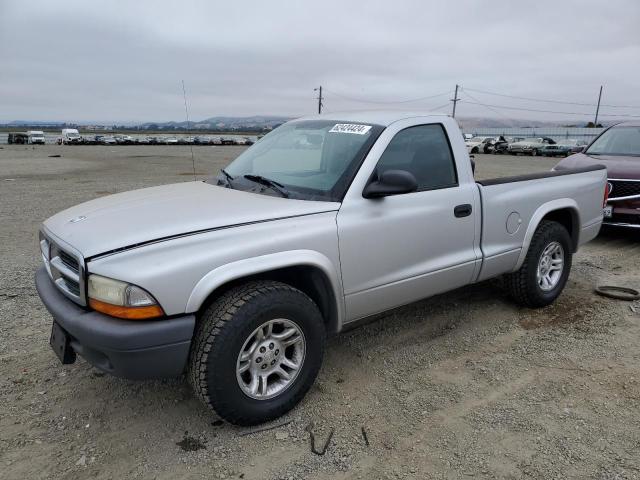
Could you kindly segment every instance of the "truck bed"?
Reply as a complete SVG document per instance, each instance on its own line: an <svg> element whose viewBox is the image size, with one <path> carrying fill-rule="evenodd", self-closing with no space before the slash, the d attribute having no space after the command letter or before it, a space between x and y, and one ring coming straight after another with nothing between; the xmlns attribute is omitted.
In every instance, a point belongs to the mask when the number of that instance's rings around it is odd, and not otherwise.
<svg viewBox="0 0 640 480"><path fill-rule="evenodd" d="M482 207L482 223L480 245L483 261L477 277L478 281L487 279L499 274L519 268L523 260L533 233L540 220L550 211L561 209L571 216L573 227L574 250L597 235L602 222L603 212L603 197L606 180L606 167L599 165L584 168L558 171L552 171L477 181Z"/></svg>

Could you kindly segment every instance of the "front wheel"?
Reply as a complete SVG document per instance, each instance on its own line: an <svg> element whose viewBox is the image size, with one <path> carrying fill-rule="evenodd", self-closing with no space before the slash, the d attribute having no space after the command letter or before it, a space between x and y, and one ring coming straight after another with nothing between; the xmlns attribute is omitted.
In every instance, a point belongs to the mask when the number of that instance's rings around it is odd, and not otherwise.
<svg viewBox="0 0 640 480"><path fill-rule="evenodd" d="M546 306L554 302L563 290L568 278L571 268L572 254L571 239L565 227L555 221L542 221L534 234L524 261L519 270L504 276L504 283L511 296L519 303L530 308L537 308Z"/></svg>
<svg viewBox="0 0 640 480"><path fill-rule="evenodd" d="M324 322L316 304L304 293L286 284L273 281L254 281L228 291L210 306L203 314L195 336L190 359L189 374L190 381L198 397L221 418L236 425L253 425L268 421L286 413L302 399L313 383L322 363L325 334Z"/></svg>
<svg viewBox="0 0 640 480"><path fill-rule="evenodd" d="M533 149L531 153L531 156L536 156L538 155L538 151L535 149Z"/></svg>

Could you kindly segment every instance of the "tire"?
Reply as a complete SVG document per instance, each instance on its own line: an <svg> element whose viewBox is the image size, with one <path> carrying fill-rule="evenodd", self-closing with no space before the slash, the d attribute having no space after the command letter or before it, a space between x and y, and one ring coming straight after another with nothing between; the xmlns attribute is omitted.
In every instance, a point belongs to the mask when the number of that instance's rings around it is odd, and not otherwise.
<svg viewBox="0 0 640 480"><path fill-rule="evenodd" d="M533 149L531 153L531 156L537 156L538 154L538 153L537 149Z"/></svg>
<svg viewBox="0 0 640 480"><path fill-rule="evenodd" d="M564 289L571 269L572 249L570 236L565 227L555 221L542 221L533 236L524 262L518 271L504 275L504 284L511 297L520 304L531 308L538 308L546 306L554 302ZM538 275L538 270L541 264L545 272L542 258L544 253L553 245L559 245L562 251L562 268L551 286L547 284L544 289L540 282ZM557 262L557 258L550 263L553 265L553 261ZM554 271L548 274L554 275Z"/></svg>
<svg viewBox="0 0 640 480"><path fill-rule="evenodd" d="M476 147L472 148L472 149L470 153L473 154L478 154L479 152L478 148Z"/></svg>
<svg viewBox="0 0 640 480"><path fill-rule="evenodd" d="M197 327L189 362L189 380L197 396L218 416L230 423L238 425L253 425L266 422L282 415L294 407L305 395L315 380L321 366L324 351L325 329L323 318L316 304L304 293L286 284L273 281L253 281L228 291L205 310ZM275 337L297 328L298 332L281 340ZM298 368L294 370L284 363L284 356L292 363L299 362ZM254 383L248 380L263 377L267 380L258 380L255 391L249 391ZM273 368L284 370L291 378L286 379ZM286 345L287 339L292 340L299 333L300 338L291 345ZM268 336L268 323L274 323L272 336ZM257 342L258 331L262 332L263 340ZM287 322L278 332L279 322ZM257 365L268 370L264 375ZM240 358L243 351L247 359ZM245 366L247 371L238 374Z"/></svg>

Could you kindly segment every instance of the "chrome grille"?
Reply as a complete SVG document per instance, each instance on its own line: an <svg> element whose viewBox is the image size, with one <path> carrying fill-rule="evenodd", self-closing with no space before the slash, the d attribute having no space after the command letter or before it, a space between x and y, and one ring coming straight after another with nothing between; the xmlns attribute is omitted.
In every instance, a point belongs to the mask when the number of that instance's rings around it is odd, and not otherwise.
<svg viewBox="0 0 640 480"><path fill-rule="evenodd" d="M640 180L609 179L609 183L611 184L611 188L609 196L609 200L619 200L636 198L640 197Z"/></svg>
<svg viewBox="0 0 640 480"><path fill-rule="evenodd" d="M81 305L86 305L84 291L84 263L80 255L73 252L68 248L63 248L50 237L46 234L41 232L40 237L40 245L42 257L50 277L58 289L66 296L75 302Z"/></svg>

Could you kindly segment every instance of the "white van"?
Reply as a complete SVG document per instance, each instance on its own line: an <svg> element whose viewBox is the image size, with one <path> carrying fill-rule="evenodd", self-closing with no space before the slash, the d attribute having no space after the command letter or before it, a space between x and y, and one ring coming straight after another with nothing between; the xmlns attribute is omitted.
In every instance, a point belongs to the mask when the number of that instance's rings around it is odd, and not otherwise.
<svg viewBox="0 0 640 480"><path fill-rule="evenodd" d="M28 138L28 143L31 144L45 144L45 136L43 131L29 131L27 132Z"/></svg>
<svg viewBox="0 0 640 480"><path fill-rule="evenodd" d="M82 138L77 129L62 129L61 144L78 144L82 143Z"/></svg>

